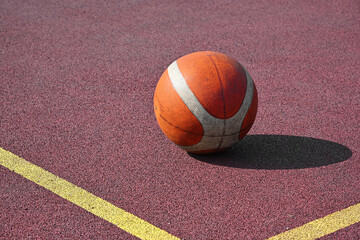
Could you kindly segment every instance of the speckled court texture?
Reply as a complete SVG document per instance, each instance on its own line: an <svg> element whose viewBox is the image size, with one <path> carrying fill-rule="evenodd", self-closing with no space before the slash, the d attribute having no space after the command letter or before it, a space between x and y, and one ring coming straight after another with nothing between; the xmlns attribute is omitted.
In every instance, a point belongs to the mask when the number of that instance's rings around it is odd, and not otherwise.
<svg viewBox="0 0 360 240"><path fill-rule="evenodd" d="M38 1L0 0L0 147L64 179L182 239L266 239L360 202L360 92L360 4L358 0L219 1L143 1L139 0L109 1ZM259 96L259 106L256 120L247 137L235 147L225 153L207 156L188 154L170 142L158 127L153 110L153 94L158 80L169 64L185 54L204 50L222 52L236 59L248 70L256 85ZM132 235L9 170L0 166L0 239L137 239ZM360 239L360 225L357 223L323 237L323 239Z"/></svg>

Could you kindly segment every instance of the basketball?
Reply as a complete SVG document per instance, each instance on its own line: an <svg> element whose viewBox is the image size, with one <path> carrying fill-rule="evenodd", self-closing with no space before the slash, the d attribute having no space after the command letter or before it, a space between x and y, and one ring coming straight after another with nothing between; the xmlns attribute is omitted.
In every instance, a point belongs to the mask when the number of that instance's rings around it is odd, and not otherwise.
<svg viewBox="0 0 360 240"><path fill-rule="evenodd" d="M244 138L252 126L256 117L258 101L257 91L254 82L245 68L234 59L224 54L210 51L203 51L189 54L182 57L173 62L165 71L160 78L157 84L154 95L154 110L157 121L164 134L174 143L181 148L189 152L202 154L222 151L231 147Z"/></svg>

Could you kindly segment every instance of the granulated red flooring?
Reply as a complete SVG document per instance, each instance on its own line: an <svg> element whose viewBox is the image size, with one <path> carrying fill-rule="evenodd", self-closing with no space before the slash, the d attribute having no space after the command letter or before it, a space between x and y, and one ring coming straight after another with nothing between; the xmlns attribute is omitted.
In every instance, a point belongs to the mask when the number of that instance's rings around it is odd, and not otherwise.
<svg viewBox="0 0 360 240"><path fill-rule="evenodd" d="M1 1L0 8L0 147L6 149L182 239L264 239L358 203L360 198L359 158L360 94L360 6L357 0L329 1L130 1ZM168 141L157 125L152 107L153 93L158 79L169 64L181 56L199 50L211 50L225 53L238 60L251 74L259 92L259 107L256 121L247 138L232 150L215 156L191 156ZM131 235L1 166L0 171L0 230L0 237L5 239L34 238L58 238L133 239ZM325 239L358 239L360 232L358 223L323 238Z"/></svg>

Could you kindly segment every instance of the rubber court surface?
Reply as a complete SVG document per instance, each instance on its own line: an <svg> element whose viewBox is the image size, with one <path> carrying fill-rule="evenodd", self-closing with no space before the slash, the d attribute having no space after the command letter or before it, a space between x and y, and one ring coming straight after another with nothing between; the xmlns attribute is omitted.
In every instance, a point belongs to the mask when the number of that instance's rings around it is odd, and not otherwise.
<svg viewBox="0 0 360 240"><path fill-rule="evenodd" d="M180 239L267 239L276 235L285 239L360 239L360 233L360 133L360 4L358 0L320 1L154 1L1 1L0 6L0 209L0 239L135 239L155 230L154 239L176 237ZM204 50L222 52L238 60L252 76L259 94L259 106L256 120L247 137L233 149L221 154L202 156L188 154L166 139L157 124L153 110L153 94L158 80L169 64L185 54ZM283 233L293 228L292 236Z"/></svg>

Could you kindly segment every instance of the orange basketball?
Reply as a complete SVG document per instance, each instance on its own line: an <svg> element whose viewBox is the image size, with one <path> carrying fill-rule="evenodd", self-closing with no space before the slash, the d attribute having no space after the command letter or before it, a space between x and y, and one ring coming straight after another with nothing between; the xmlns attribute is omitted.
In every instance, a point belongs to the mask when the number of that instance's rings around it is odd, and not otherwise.
<svg viewBox="0 0 360 240"><path fill-rule="evenodd" d="M247 71L234 59L221 53L206 51L192 53L179 58L170 65L162 75L156 87L154 97L154 109L157 121L164 134L174 143L188 152L199 153L207 153L221 151L234 145L245 136L252 126L256 116L258 100L256 87Z"/></svg>

